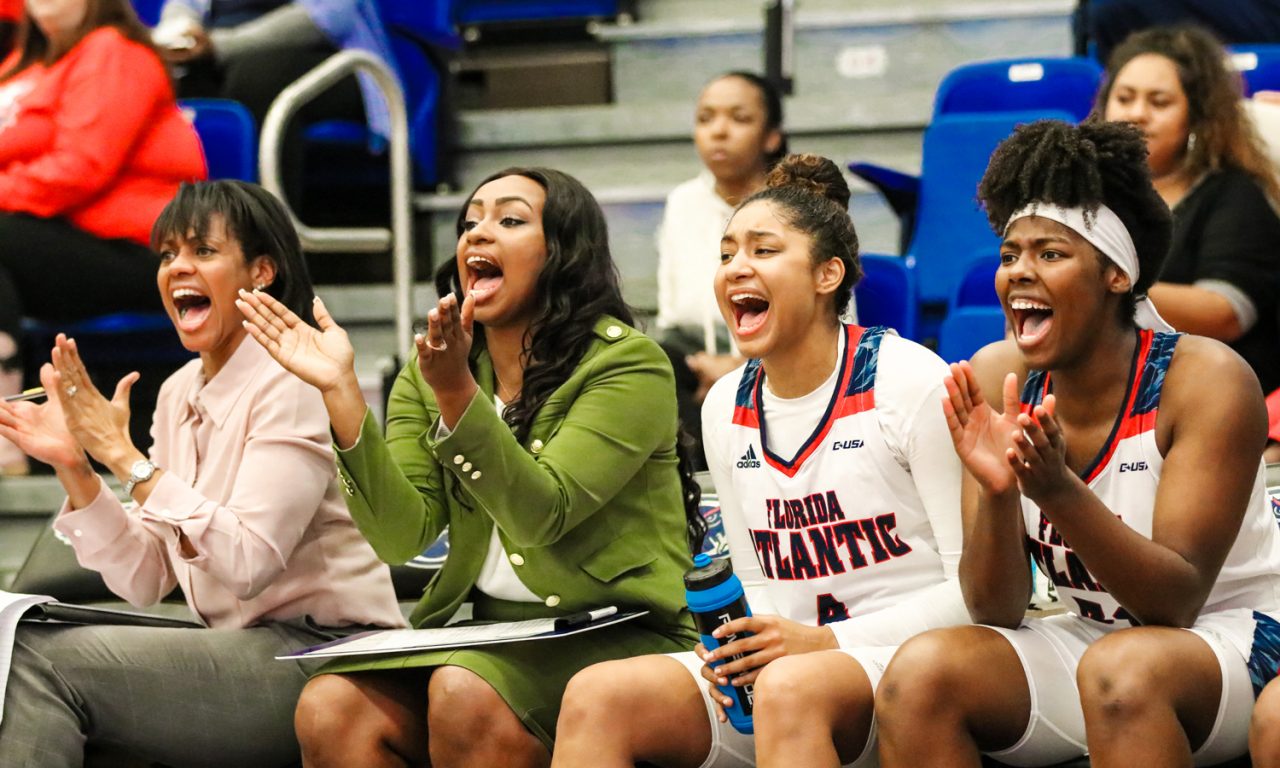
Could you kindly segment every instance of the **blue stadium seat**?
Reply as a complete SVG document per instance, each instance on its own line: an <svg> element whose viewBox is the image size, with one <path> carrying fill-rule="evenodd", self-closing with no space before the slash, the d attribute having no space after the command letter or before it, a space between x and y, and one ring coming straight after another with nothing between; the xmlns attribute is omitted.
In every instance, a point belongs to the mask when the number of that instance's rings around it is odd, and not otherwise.
<svg viewBox="0 0 1280 768"><path fill-rule="evenodd" d="M1248 97L1261 90L1280 90L1280 44L1250 44L1246 45L1234 45L1229 48L1231 64L1243 77L1244 95Z"/></svg>
<svg viewBox="0 0 1280 768"><path fill-rule="evenodd" d="M141 21L149 27L153 27L158 23L164 0L132 0L132 5L135 12Z"/></svg>
<svg viewBox="0 0 1280 768"><path fill-rule="evenodd" d="M949 305L950 310L966 306L996 306L1000 303L994 287L995 276L999 263L996 250L985 250L975 254L968 262Z"/></svg>
<svg viewBox="0 0 1280 768"><path fill-rule="evenodd" d="M187 99L179 102L180 107L192 122L203 144L210 179L235 179L252 182L257 181L257 134L253 117L244 105L236 101L225 99Z"/></svg>
<svg viewBox="0 0 1280 768"><path fill-rule="evenodd" d="M914 339L916 314L915 279L912 271L902 257L874 254L862 254L859 259L865 275L855 288L855 293L859 325L866 326L882 325L895 329L903 338Z"/></svg>
<svg viewBox="0 0 1280 768"><path fill-rule="evenodd" d="M455 0L454 20L461 25L470 25L571 19L612 18L619 13L619 0Z"/></svg>
<svg viewBox="0 0 1280 768"><path fill-rule="evenodd" d="M1004 338L1005 330L1005 318L1003 310L998 306L969 306L952 310L943 321L939 331L937 352L942 359L949 363L967 359L984 346Z"/></svg>
<svg viewBox="0 0 1280 768"><path fill-rule="evenodd" d="M438 58L438 52L457 48L462 43L451 25L432 6L449 4L416 1L376 0L388 32L405 95L409 121L410 151L415 170L415 181L420 188L433 185L442 180L439 158L439 130L442 75L446 65Z"/></svg>
<svg viewBox="0 0 1280 768"><path fill-rule="evenodd" d="M1035 58L988 61L959 66L944 78L935 95L933 119L925 134L920 178L868 163L851 163L848 170L876 187L901 221L901 249L916 270L919 307L931 316L951 298L965 264L951 257L984 249L994 252L994 238L976 202L976 188L994 147L1019 124L1047 118L1076 122L1089 114L1102 71L1094 61L1080 58ZM919 335L928 335L932 329L916 324Z"/></svg>
<svg viewBox="0 0 1280 768"><path fill-rule="evenodd" d="M934 117L949 114L1052 110L1068 112L1077 121L1083 120L1090 113L1103 73L1099 64L1091 58L1057 58L1005 59L962 65L951 71L942 81L935 96Z"/></svg>
<svg viewBox="0 0 1280 768"><path fill-rule="evenodd" d="M415 0L374 0L386 29L395 61L390 63L399 76L408 112L410 152L414 167L414 180L418 187L429 187L442 180L438 148L439 103L441 91L441 74L446 67L437 52L459 48L461 41L451 20L452 3ZM310 125L304 134L307 142L363 147L376 145L365 125L348 121L332 120ZM362 174L359 170L343 167L333 170L341 182L347 182ZM385 183L385 170L380 163L370 177L377 183ZM308 178L325 176L308 171Z"/></svg>
<svg viewBox="0 0 1280 768"><path fill-rule="evenodd" d="M925 131L919 201L911 245L906 255L910 265L916 268L919 301L923 303L943 303L949 300L967 265L966 259L956 259L956 254L970 254L981 251L994 252L999 243L976 199L976 189L996 146L1013 132L1017 125L1045 118L1070 119L1068 113L1009 112L986 114L954 114L938 117Z"/></svg>

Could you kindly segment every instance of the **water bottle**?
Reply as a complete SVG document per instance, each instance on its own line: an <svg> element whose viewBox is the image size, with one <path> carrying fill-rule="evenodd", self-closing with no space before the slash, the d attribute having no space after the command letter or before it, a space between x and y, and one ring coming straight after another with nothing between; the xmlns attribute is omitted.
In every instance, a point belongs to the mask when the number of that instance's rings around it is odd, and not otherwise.
<svg viewBox="0 0 1280 768"><path fill-rule="evenodd" d="M714 560L703 553L693 559L694 568L685 574L686 600L704 645L709 651L753 633L747 632L729 635L718 640L711 634L716 628L735 619L752 615L740 581L733 572L731 563L728 558ZM744 734L753 734L753 684L738 687L730 685L716 686L736 703L725 710L729 720L735 729ZM746 655L739 654L727 659L721 659L712 664L713 668Z"/></svg>

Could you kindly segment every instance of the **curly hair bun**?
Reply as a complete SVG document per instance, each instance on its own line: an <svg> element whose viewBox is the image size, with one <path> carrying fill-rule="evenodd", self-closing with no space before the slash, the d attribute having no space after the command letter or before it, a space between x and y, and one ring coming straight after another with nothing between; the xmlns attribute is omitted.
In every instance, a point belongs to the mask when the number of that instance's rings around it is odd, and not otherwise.
<svg viewBox="0 0 1280 768"><path fill-rule="evenodd" d="M791 154L782 159L769 173L766 180L766 188L773 189L792 188L805 191L832 201L843 209L847 209L851 194L847 183L837 165L827 158L812 154Z"/></svg>

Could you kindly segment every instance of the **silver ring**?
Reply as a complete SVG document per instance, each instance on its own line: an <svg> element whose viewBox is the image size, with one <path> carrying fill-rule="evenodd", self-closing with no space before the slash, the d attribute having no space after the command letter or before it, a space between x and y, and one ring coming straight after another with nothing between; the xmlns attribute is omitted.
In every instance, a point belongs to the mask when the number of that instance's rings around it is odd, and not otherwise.
<svg viewBox="0 0 1280 768"><path fill-rule="evenodd" d="M78 391L77 385L72 384L65 388L65 393L68 398L74 398Z"/></svg>
<svg viewBox="0 0 1280 768"><path fill-rule="evenodd" d="M441 352L447 350L448 346L447 342L442 340L439 346L434 345L428 340L425 345L432 350L437 352Z"/></svg>

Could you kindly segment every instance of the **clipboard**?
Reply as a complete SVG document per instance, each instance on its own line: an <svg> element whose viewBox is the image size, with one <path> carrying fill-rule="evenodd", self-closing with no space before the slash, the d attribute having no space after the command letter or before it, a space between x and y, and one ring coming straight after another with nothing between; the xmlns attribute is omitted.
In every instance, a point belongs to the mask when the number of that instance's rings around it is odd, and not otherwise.
<svg viewBox="0 0 1280 768"><path fill-rule="evenodd" d="M160 628L205 628L202 624L187 620L158 615L93 606L79 605L53 601L40 603L28 608L20 621L27 622L60 623L91 625L112 625Z"/></svg>
<svg viewBox="0 0 1280 768"><path fill-rule="evenodd" d="M361 633L274 657L279 660L289 660L376 655L408 654L423 651L552 639L599 629L647 615L648 610L633 610L621 611L611 606L557 618L536 619L523 621L473 624L459 624L441 628L380 630Z"/></svg>

